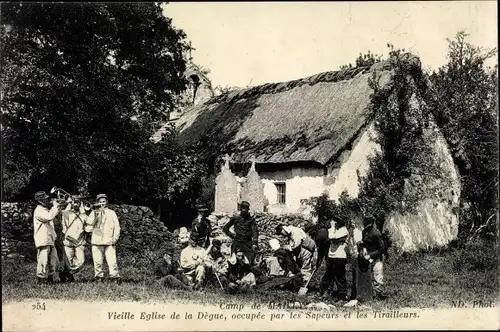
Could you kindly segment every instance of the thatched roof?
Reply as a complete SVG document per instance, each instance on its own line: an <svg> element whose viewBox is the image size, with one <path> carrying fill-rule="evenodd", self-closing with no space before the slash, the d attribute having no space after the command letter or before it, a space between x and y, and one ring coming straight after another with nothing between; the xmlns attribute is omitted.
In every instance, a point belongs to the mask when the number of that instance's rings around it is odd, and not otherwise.
<svg viewBox="0 0 500 332"><path fill-rule="evenodd" d="M206 103L190 109L177 122L180 143L187 147L199 144L205 154L218 155L227 153L231 155L234 162L248 162L253 156L258 163L281 163L311 161L324 165L333 159L352 142L370 119L369 111L370 97L373 91L369 85L369 79L375 69L381 86L390 82L391 73L389 63L378 63L370 68L366 67L323 73L309 77L284 83L268 84L230 92L213 98Z"/></svg>

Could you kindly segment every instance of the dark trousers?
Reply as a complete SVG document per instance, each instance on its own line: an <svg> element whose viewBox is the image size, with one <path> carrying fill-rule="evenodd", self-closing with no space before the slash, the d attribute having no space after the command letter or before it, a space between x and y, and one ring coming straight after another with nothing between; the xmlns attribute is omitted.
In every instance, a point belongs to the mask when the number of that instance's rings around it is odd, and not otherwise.
<svg viewBox="0 0 500 332"><path fill-rule="evenodd" d="M348 260L339 258L327 258L326 265L326 270L321 283L321 289L322 293L326 292L330 286L335 285L337 289L335 298L336 297L339 299L345 299L347 294L346 264Z"/></svg>
<svg viewBox="0 0 500 332"><path fill-rule="evenodd" d="M358 264L358 260L357 258L353 258L352 260L351 258L351 268L352 282L351 287L350 300L354 300L357 299L357 295L358 273L358 268L359 270Z"/></svg>
<svg viewBox="0 0 500 332"><path fill-rule="evenodd" d="M159 283L165 287L173 289L178 289L191 290L186 280L181 281L179 279L172 275L167 275L159 280Z"/></svg>
<svg viewBox="0 0 500 332"><path fill-rule="evenodd" d="M327 260L328 253L329 249L329 243L325 241L318 241L316 242L317 246L318 254L316 266L319 267L324 259Z"/></svg>

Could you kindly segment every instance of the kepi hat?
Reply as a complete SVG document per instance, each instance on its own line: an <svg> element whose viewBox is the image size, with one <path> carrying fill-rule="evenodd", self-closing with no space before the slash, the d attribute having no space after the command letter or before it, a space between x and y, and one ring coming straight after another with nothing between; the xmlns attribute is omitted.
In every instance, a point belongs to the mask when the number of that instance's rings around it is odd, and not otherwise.
<svg viewBox="0 0 500 332"><path fill-rule="evenodd" d="M37 202L38 201L49 198L49 195L44 191L39 191L35 193L34 198Z"/></svg>
<svg viewBox="0 0 500 332"><path fill-rule="evenodd" d="M102 198L106 198L104 199L108 200L108 198L106 194L98 194L96 197L96 201Z"/></svg>
<svg viewBox="0 0 500 332"><path fill-rule="evenodd" d="M201 203L196 205L196 209L201 212L202 211L208 211L208 209L206 205Z"/></svg>

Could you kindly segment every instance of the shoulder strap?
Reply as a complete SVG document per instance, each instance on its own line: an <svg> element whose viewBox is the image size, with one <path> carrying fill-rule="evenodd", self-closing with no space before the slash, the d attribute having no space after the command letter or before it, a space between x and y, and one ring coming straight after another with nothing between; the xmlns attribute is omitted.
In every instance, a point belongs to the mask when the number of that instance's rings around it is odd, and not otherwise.
<svg viewBox="0 0 500 332"><path fill-rule="evenodd" d="M77 219L79 219L84 225L84 221L81 219L79 214L76 214L76 216L73 220L69 225L68 227L67 225L66 231L64 235L65 236L66 236L70 228L76 220Z"/></svg>

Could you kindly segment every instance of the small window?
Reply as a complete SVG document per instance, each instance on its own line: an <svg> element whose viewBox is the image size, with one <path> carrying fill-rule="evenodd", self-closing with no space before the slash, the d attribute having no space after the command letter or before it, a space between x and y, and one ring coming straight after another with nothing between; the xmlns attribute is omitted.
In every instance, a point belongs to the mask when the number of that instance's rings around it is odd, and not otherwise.
<svg viewBox="0 0 500 332"><path fill-rule="evenodd" d="M279 182L281 183L275 183L277 190L277 200L278 204L285 204L286 202L286 184L283 182Z"/></svg>

